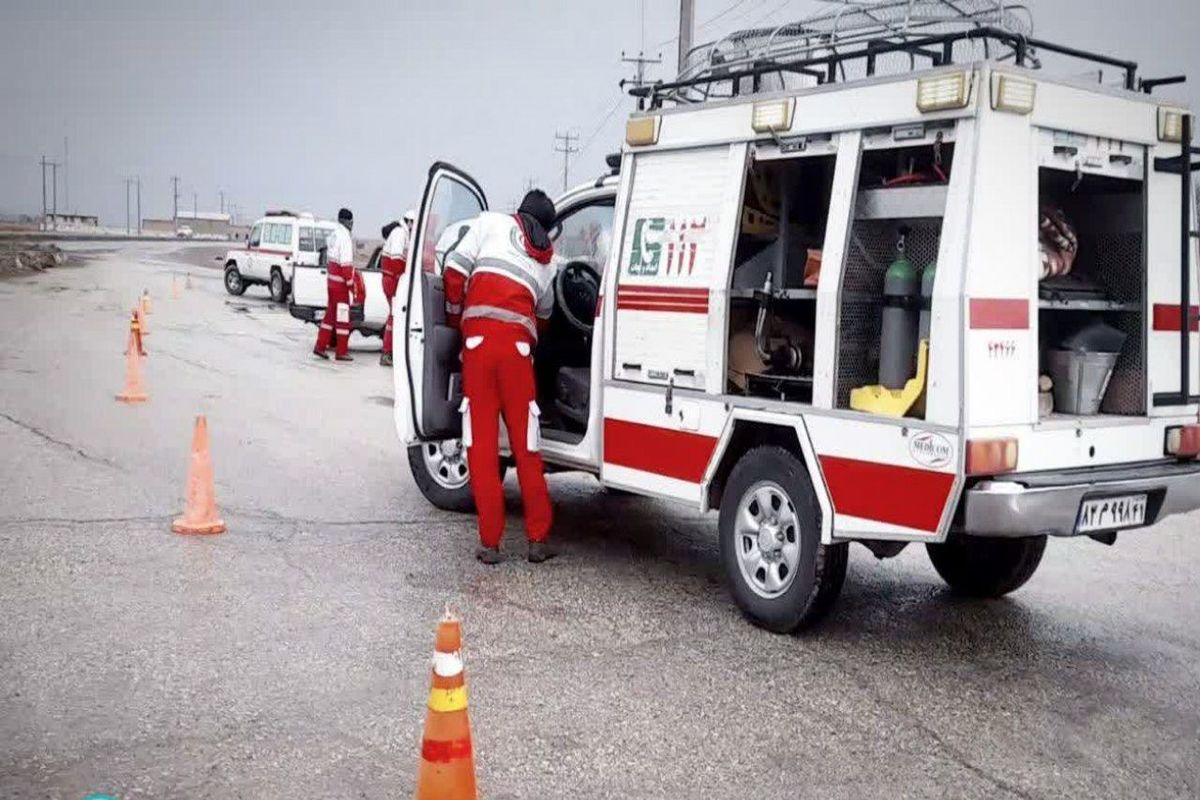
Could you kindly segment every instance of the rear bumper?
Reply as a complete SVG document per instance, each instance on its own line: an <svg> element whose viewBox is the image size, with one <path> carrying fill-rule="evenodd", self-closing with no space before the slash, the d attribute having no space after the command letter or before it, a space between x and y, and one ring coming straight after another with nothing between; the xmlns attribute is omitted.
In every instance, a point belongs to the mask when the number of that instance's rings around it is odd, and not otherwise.
<svg viewBox="0 0 1200 800"><path fill-rule="evenodd" d="M288 309L291 316L305 322L318 323L324 313L324 307L302 306L296 305L289 302Z"/></svg>
<svg viewBox="0 0 1200 800"><path fill-rule="evenodd" d="M964 493L959 529L966 534L994 537L1022 537L1038 535L1075 536L1077 518L1082 501L1089 498L1144 493L1148 495L1146 526L1152 525L1172 515L1200 509L1200 461L1130 465L1092 470L1005 476L1001 479L980 482Z"/></svg>
<svg viewBox="0 0 1200 800"><path fill-rule="evenodd" d="M288 307L289 313L292 317L305 322L319 324L325 313L325 307L297 305L289 302ZM350 310L350 320L352 329L367 334L375 334L380 333L382 329L366 322L363 305L351 305Z"/></svg>

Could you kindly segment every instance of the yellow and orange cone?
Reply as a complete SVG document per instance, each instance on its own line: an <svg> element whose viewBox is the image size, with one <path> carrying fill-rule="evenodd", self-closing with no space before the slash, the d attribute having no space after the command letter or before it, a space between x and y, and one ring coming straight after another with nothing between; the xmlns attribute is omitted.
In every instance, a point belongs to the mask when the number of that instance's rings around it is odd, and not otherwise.
<svg viewBox="0 0 1200 800"><path fill-rule="evenodd" d="M417 800L476 800L477 792L472 740L467 705L465 678L461 656L461 627L458 620L447 614L438 625L427 716L423 735L416 796Z"/></svg>
<svg viewBox="0 0 1200 800"><path fill-rule="evenodd" d="M125 352L126 356L132 349L144 358L147 354L144 348L141 332L141 327L137 312L135 309L131 314L129 335Z"/></svg>
<svg viewBox="0 0 1200 800"><path fill-rule="evenodd" d="M126 351L126 377L124 389L115 396L118 401L129 403L138 403L148 400L148 395L143 386L139 353L133 342L131 333L130 345Z"/></svg>
<svg viewBox="0 0 1200 800"><path fill-rule="evenodd" d="M217 514L213 484L213 469L208 442L207 423L204 415L198 415L195 423L190 464L188 476L186 504L183 516L173 522L172 531L182 534L216 534L226 531L224 522Z"/></svg>

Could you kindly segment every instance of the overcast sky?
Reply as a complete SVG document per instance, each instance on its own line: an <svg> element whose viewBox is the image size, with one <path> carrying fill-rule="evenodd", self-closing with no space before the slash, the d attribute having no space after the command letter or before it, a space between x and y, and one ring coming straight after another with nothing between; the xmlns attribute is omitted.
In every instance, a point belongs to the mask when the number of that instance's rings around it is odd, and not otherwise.
<svg viewBox="0 0 1200 800"><path fill-rule="evenodd" d="M268 206L304 209L329 217L345 204L371 229L415 203L428 165L438 158L458 164L479 178L495 206L511 202L530 177L553 193L562 188L562 158L553 152L555 130L580 133L582 149L571 165L572 184L602 173L604 155L619 148L624 114L634 105L616 86L632 69L621 62L621 51L664 55L664 66L650 68L653 78L674 75L678 3L673 0L493 0L270 2L139 0L0 0L0 214L40 211L40 155L63 160L64 137L69 137L70 210L99 214L109 224L124 224L124 177L141 176L143 216L171 215L171 175L180 176L181 205L190 209L196 192L200 211L217 210L219 189L251 220ZM1188 73L1194 81L1184 90L1161 92L1200 108L1200 2L1193 0L1030 0L1036 16L1035 35L1139 61L1146 76ZM698 42L749 25L800 18L820 5L802 0L697 0ZM60 208L67 198L60 181Z"/></svg>

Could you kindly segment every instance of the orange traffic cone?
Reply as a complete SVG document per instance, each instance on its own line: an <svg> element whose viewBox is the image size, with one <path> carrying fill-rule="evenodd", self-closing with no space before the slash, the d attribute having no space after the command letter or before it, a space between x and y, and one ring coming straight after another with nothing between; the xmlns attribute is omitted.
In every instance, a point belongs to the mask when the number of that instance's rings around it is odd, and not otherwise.
<svg viewBox="0 0 1200 800"><path fill-rule="evenodd" d="M448 613L437 627L431 688L428 701L428 711L423 735L416 796L417 800L474 800L477 796L476 780L463 665L460 657L461 641L460 622Z"/></svg>
<svg viewBox="0 0 1200 800"><path fill-rule="evenodd" d="M125 352L126 356L132 350L136 351L139 356L145 357L147 354L145 351L141 335L140 324L136 310L131 314L129 335Z"/></svg>
<svg viewBox="0 0 1200 800"><path fill-rule="evenodd" d="M172 531L182 534L216 534L226 531L224 522L217 515L213 485L213 471L208 442L207 424L205 415L198 415L195 423L188 479L186 504L183 516L173 522Z"/></svg>
<svg viewBox="0 0 1200 800"><path fill-rule="evenodd" d="M144 289L141 299L141 308L143 313L147 315L151 313L151 303L148 289Z"/></svg>
<svg viewBox="0 0 1200 800"><path fill-rule="evenodd" d="M143 402L148 399L148 395L145 391L142 381L139 353L135 347L129 346L126 352L126 383L124 389L116 395L116 399L122 402L131 403Z"/></svg>

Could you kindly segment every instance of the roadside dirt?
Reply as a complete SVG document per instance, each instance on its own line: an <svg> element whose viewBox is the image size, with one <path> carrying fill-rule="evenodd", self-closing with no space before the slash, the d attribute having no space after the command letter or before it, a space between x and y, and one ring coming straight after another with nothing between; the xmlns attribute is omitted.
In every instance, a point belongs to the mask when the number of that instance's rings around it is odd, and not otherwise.
<svg viewBox="0 0 1200 800"><path fill-rule="evenodd" d="M68 264L72 259L56 245L15 241L0 242L0 278L43 271Z"/></svg>

